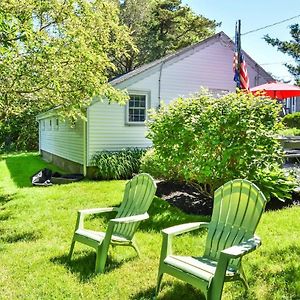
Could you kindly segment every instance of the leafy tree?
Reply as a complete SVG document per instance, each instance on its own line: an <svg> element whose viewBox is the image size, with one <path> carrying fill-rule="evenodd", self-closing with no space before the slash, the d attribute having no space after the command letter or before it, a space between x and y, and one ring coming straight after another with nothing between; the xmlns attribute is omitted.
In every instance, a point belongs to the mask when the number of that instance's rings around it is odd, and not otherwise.
<svg viewBox="0 0 300 300"><path fill-rule="evenodd" d="M120 1L120 18L122 23L128 27L131 36L136 47L129 50L130 55L124 57L116 58L115 62L118 68L115 75L119 75L128 72L145 62L137 62L138 56L138 48L141 52L140 45L141 42L147 34L147 28L146 24L148 24L150 20L151 10L153 6L154 0L126 0L124 1ZM119 4L119 0L117 1Z"/></svg>
<svg viewBox="0 0 300 300"><path fill-rule="evenodd" d="M281 41L277 38L272 38L268 35L264 36L265 41L273 46L277 47L277 49L281 52L286 54L290 56L295 60L296 64L297 65L289 64L285 64L291 74L295 77L297 85L299 85L300 87L300 29L299 24L295 24L290 26L290 32L292 39L293 40L287 41Z"/></svg>
<svg viewBox="0 0 300 300"><path fill-rule="evenodd" d="M149 1L143 0L126 0L120 2L122 22L130 28L131 34L139 53L131 53L130 58L123 60L119 62L119 73L125 73L143 64L148 63L180 49L200 41L212 35L218 25L215 20L210 20L201 15L197 15L188 5L182 5L182 0L153 0Z"/></svg>
<svg viewBox="0 0 300 300"><path fill-rule="evenodd" d="M0 128L10 133L8 124L19 121L21 122L17 127L28 126L20 120L24 120L22 114L33 117L36 112L60 105L63 116L76 118L80 115L83 108L88 105L94 95L102 95L113 101L122 102L126 101L126 94L112 88L108 83L108 79L116 69L114 62L118 57L126 57L133 47L126 27L119 24L119 16L117 4L107 0L51 0L47 1L33 0L2 0L0 10ZM27 130L28 135L34 129L32 127ZM0 146L5 142L1 138Z"/></svg>

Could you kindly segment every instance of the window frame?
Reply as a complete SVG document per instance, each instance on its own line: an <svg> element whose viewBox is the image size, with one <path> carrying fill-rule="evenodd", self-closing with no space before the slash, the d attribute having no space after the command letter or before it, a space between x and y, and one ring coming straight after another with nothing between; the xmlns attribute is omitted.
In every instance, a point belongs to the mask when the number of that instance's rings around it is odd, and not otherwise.
<svg viewBox="0 0 300 300"><path fill-rule="evenodd" d="M59 130L59 119L57 116L55 119L54 126L54 130L57 131Z"/></svg>
<svg viewBox="0 0 300 300"><path fill-rule="evenodd" d="M129 99L126 105L125 114L125 125L132 126L145 126L145 123L148 119L148 114L147 112L150 107L150 92L144 91L128 91L129 97L137 95L138 96L145 96L145 120L143 121L129 121L129 108L130 110L129 103L130 100Z"/></svg>
<svg viewBox="0 0 300 300"><path fill-rule="evenodd" d="M53 130L53 123L52 118L49 118L48 121L49 127L48 125L48 130L51 131Z"/></svg>

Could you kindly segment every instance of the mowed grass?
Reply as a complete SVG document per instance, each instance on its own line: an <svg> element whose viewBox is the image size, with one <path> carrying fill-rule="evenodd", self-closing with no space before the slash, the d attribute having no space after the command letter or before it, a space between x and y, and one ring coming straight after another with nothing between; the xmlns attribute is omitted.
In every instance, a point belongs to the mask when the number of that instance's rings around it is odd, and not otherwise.
<svg viewBox="0 0 300 300"><path fill-rule="evenodd" d="M73 258L69 263L67 256L75 224L77 210L84 208L118 206L122 199L125 181L84 181L67 185L59 185L48 187L31 187L30 176L41 168L48 167L57 170L54 166L48 165L39 158L36 153L2 156L0 163L0 299L152 299L155 289L161 244L160 229L177 224L195 221L208 221L207 217L187 215L172 207L159 198L155 198L149 211L150 219L142 223L136 235L142 255L139 260L130 247L117 247L110 250L106 274L94 275L95 254L93 249L77 243ZM245 257L244 265L251 289L246 293L240 283L226 283L222 299L300 299L300 207L293 207L278 211L268 212L264 214L257 231L263 242L263 246ZM198 289L165 275L159 299L204 299ZM174 247L178 253L191 253L195 255L202 254L206 231L202 231L176 238ZM89 228L104 230L110 215L99 217L91 217L86 221Z"/></svg>

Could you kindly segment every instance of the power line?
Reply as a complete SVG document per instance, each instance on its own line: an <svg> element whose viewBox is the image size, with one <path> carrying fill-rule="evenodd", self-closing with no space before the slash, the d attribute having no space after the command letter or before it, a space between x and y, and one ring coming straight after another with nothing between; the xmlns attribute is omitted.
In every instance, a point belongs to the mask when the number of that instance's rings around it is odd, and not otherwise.
<svg viewBox="0 0 300 300"><path fill-rule="evenodd" d="M295 62L294 60L290 60L288 61L275 62L265 63L260 63L260 65L274 65L283 64Z"/></svg>
<svg viewBox="0 0 300 300"><path fill-rule="evenodd" d="M269 25L266 25L266 26L255 29L242 34L240 34L244 36L245 35L259 31L273 26L286 22L296 18L300 17L300 15L299 15L286 19L283 20Z"/></svg>

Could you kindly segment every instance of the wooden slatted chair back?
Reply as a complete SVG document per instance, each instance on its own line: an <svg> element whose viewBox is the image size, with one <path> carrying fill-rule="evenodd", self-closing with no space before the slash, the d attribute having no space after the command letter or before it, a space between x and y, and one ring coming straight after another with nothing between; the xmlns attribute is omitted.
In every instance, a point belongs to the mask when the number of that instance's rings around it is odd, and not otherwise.
<svg viewBox="0 0 300 300"><path fill-rule="evenodd" d="M133 178L126 184L124 194L123 200L119 208L116 218L132 216L146 213L150 206L155 195L156 189L156 185L153 179L149 174L141 173ZM122 236L128 239L132 239L133 236L140 223L141 222L135 222L133 223L121 224L117 224L114 229L114 234Z"/></svg>
<svg viewBox="0 0 300 300"><path fill-rule="evenodd" d="M214 204L212 218L209 227L204 256L205 256L211 259L218 260L221 251L227 248L240 243L252 237L253 236L262 214L265 207L266 201L265 197L256 185L246 180L239 179L228 182L215 191L214 198ZM230 267L238 267L240 263L240 259L235 259L230 262Z"/></svg>

